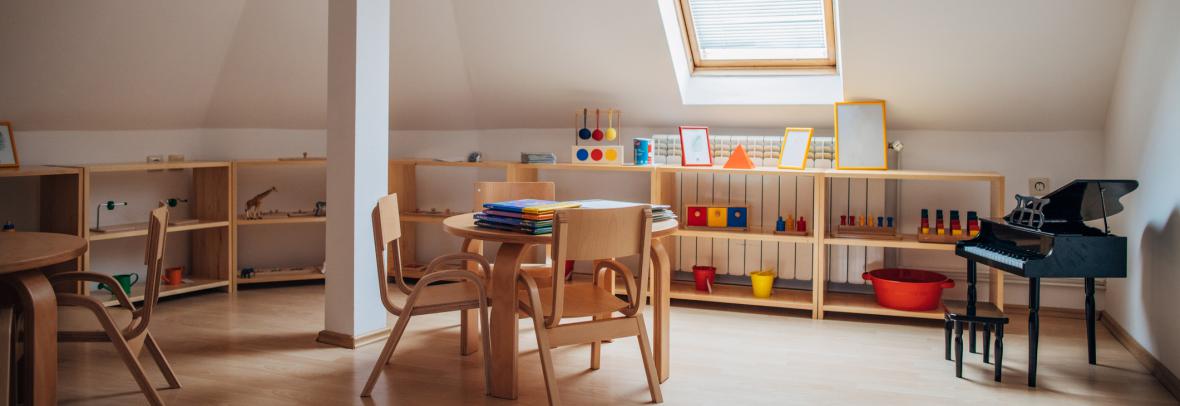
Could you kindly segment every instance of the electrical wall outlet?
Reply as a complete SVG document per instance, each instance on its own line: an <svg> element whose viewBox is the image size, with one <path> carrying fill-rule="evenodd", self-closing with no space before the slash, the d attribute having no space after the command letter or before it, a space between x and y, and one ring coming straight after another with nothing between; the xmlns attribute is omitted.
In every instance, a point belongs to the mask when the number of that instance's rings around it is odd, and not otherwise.
<svg viewBox="0 0 1180 406"><path fill-rule="evenodd" d="M163 156L161 155L148 155L146 158L146 162L149 163L162 163L163 161Z"/></svg>
<svg viewBox="0 0 1180 406"><path fill-rule="evenodd" d="M1033 177L1029 179L1029 194L1035 196L1042 196L1048 193L1050 190L1051 185L1050 178L1046 177Z"/></svg>

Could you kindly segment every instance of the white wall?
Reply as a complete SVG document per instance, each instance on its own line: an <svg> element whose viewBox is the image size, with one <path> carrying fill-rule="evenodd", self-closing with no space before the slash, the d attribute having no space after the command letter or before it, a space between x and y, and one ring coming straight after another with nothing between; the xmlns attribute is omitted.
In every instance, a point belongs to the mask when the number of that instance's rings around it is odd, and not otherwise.
<svg viewBox="0 0 1180 406"><path fill-rule="evenodd" d="M1172 371L1180 371L1180 322L1175 313L1180 307L1180 209L1180 184L1176 177L1180 170L1180 109L1180 35L1176 23L1180 18L1180 3L1167 0L1139 0L1135 8L1117 85L1107 122L1106 177L1137 179L1140 183L1140 189L1124 198L1125 212L1115 217L1113 227L1115 232L1128 238L1128 279L1110 279L1107 295L1108 311L1141 344Z"/></svg>

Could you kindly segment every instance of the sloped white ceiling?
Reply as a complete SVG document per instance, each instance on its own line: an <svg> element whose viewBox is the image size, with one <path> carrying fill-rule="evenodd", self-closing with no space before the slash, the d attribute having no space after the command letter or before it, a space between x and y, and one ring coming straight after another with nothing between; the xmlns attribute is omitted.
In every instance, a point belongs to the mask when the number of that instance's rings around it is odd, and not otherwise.
<svg viewBox="0 0 1180 406"><path fill-rule="evenodd" d="M326 93L326 3L321 0L221 0L210 2L163 2L148 0L105 0L100 2L0 0L0 119L10 119L18 129L234 128L323 128ZM662 127L691 123L726 127L831 126L830 106L682 106L655 1L392 0L391 121L395 130L569 127L573 111L584 106L611 106L624 109L623 124ZM837 0L846 97L887 99L890 128L1011 131L1102 129L1133 2L1108 0L1010 0L983 2L924 0Z"/></svg>

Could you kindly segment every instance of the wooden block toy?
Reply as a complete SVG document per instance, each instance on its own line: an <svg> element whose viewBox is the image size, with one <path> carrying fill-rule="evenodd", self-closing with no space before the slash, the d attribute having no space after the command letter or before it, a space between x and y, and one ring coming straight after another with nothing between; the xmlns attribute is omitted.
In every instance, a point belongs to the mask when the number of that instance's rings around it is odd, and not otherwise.
<svg viewBox="0 0 1180 406"><path fill-rule="evenodd" d="M743 146L739 144L728 159L723 168L738 169L755 169L755 163L751 160Z"/></svg>
<svg viewBox="0 0 1180 406"><path fill-rule="evenodd" d="M622 146L598 146L576 145L572 147L573 163L588 164L605 164L622 165L624 154Z"/></svg>
<svg viewBox="0 0 1180 406"><path fill-rule="evenodd" d="M749 213L749 207L745 205L723 204L686 204L683 211L687 217L684 224L686 229L711 230L735 230L746 231L749 227L748 217Z"/></svg>
<svg viewBox="0 0 1180 406"><path fill-rule="evenodd" d="M723 228L727 226L727 208L721 207L710 207L708 210L708 226L711 227Z"/></svg>
<svg viewBox="0 0 1180 406"><path fill-rule="evenodd" d="M844 226L837 226L833 236L839 238L859 238L896 240L902 238L897 232L896 227L878 227L874 225L866 225L862 226L858 225L848 225Z"/></svg>
<svg viewBox="0 0 1180 406"><path fill-rule="evenodd" d="M687 207L685 212L687 215L686 225L694 227L708 227L707 216L707 207Z"/></svg>

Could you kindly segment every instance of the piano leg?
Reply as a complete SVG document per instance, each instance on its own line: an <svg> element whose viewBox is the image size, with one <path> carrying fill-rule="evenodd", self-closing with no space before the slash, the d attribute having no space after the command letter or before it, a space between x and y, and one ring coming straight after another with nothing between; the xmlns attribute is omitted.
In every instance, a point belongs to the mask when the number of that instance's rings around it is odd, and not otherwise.
<svg viewBox="0 0 1180 406"><path fill-rule="evenodd" d="M1039 337L1039 313L1040 291L1040 278L1029 278L1029 348L1028 387L1036 387L1037 354Z"/></svg>
<svg viewBox="0 0 1180 406"><path fill-rule="evenodd" d="M1095 282L1094 278L1085 278L1085 307L1086 327L1088 347L1088 360L1091 365L1096 365L1096 348L1095 325L1096 320L1094 295L1095 289Z"/></svg>
<svg viewBox="0 0 1180 406"><path fill-rule="evenodd" d="M968 258L967 265L967 281L968 285L967 290L967 310L969 316L975 316L975 306L977 302L977 292L976 283L977 279L976 262ZM976 346L976 323L969 323L969 352L973 353L977 353Z"/></svg>

